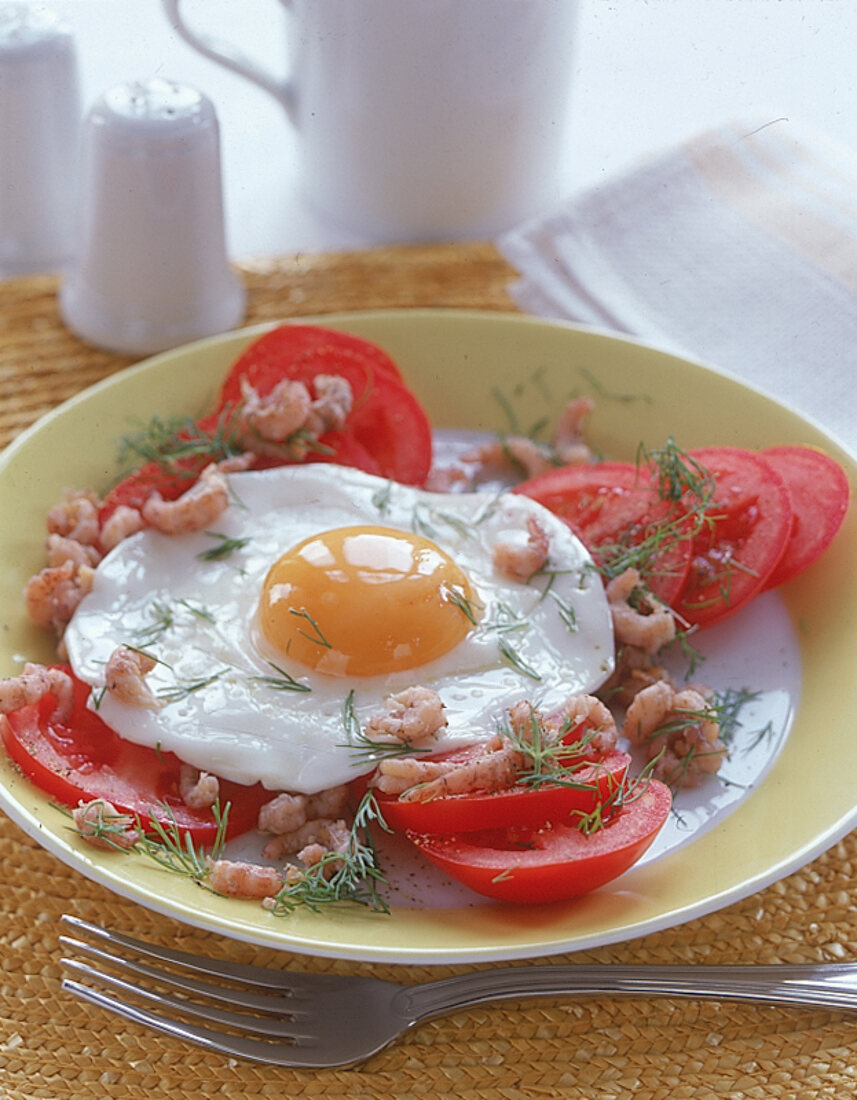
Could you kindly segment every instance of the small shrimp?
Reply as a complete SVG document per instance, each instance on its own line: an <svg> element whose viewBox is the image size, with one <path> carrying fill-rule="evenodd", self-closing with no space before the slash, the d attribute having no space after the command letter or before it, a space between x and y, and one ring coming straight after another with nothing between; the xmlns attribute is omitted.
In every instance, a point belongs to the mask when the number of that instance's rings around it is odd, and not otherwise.
<svg viewBox="0 0 857 1100"><path fill-rule="evenodd" d="M105 689L120 702L128 705L146 708L157 708L159 703L145 682L145 677L156 665L156 660L145 653L121 645L115 648L109 657L105 670Z"/></svg>
<svg viewBox="0 0 857 1100"><path fill-rule="evenodd" d="M493 551L493 566L502 575L518 582L525 583L544 566L548 558L550 543L550 538L536 518L528 515L526 523L528 535L526 543L522 544L501 542L495 545Z"/></svg>
<svg viewBox="0 0 857 1100"><path fill-rule="evenodd" d="M614 704L626 708L635 696L646 687L660 680L671 682L670 674L664 666L656 664L653 656L634 646L619 645L614 670L610 677L599 689L600 694Z"/></svg>
<svg viewBox="0 0 857 1100"><path fill-rule="evenodd" d="M427 491L448 493L468 487L470 482L468 474L463 470L457 467L433 467L428 474L424 487Z"/></svg>
<svg viewBox="0 0 857 1100"><path fill-rule="evenodd" d="M100 543L105 552L112 550L123 540L144 529L146 524L139 510L126 505L118 505L102 526L100 534Z"/></svg>
<svg viewBox="0 0 857 1100"><path fill-rule="evenodd" d="M206 809L212 807L219 797L219 781L217 777L187 764L182 764L180 769L179 788L182 799L185 805L193 809Z"/></svg>
<svg viewBox="0 0 857 1100"><path fill-rule="evenodd" d="M570 732L580 726L580 740L584 740L587 746L600 753L608 753L616 748L618 733L613 714L601 700L590 694L577 694L569 697L558 710L549 715L545 720L545 728L556 739L567 739Z"/></svg>
<svg viewBox="0 0 857 1100"><path fill-rule="evenodd" d="M510 436L503 439L475 447L462 455L462 461L478 463L484 467L493 468L528 478L537 476L555 468L556 464L549 450L528 437Z"/></svg>
<svg viewBox="0 0 857 1100"><path fill-rule="evenodd" d="M340 817L346 808L350 793L348 784L343 784L319 792L310 796L307 805L307 815L308 819L317 818L329 818Z"/></svg>
<svg viewBox="0 0 857 1100"><path fill-rule="evenodd" d="M81 543L74 539L54 533L48 535L46 542L47 558L47 566L52 567L62 566L66 561L70 561L77 567L83 566L96 567L102 556L96 547Z"/></svg>
<svg viewBox="0 0 857 1100"><path fill-rule="evenodd" d="M675 620L670 609L641 588L640 574L635 569L629 568L606 584L606 594L612 618L616 641L621 645L632 645L652 655L674 639L676 631ZM634 592L642 593L638 606L631 606L629 599Z"/></svg>
<svg viewBox="0 0 857 1100"><path fill-rule="evenodd" d="M697 786L706 775L716 773L727 755L727 748L719 738L720 728L716 716L708 701L708 689L691 687L678 690L665 681L659 681L640 691L627 709L623 731L632 743L645 746L647 758L656 761L653 770L654 775L675 788Z"/></svg>
<svg viewBox="0 0 857 1100"><path fill-rule="evenodd" d="M46 521L48 532L68 538L85 545L94 546L98 540L99 530L98 514L100 502L97 496L89 490L76 490L66 489L60 503L51 508L47 514Z"/></svg>
<svg viewBox="0 0 857 1100"><path fill-rule="evenodd" d="M291 435L303 428L310 413L312 401L308 387L303 382L284 379L277 383L267 395L262 396L243 378L241 384L243 403L241 408L239 426L244 441L252 448L253 439L282 445Z"/></svg>
<svg viewBox="0 0 857 1100"><path fill-rule="evenodd" d="M204 469L196 483L177 500L165 502L158 492L153 493L145 502L142 509L142 518L151 526L162 533L170 535L181 535L205 529L215 522L229 505L229 490L225 475L217 464L212 463Z"/></svg>
<svg viewBox="0 0 857 1100"><path fill-rule="evenodd" d="M583 442L583 429L586 420L594 408L594 402L590 397L582 396L568 402L559 419L554 438L554 448L561 465L581 465L592 459L592 450Z"/></svg>
<svg viewBox="0 0 857 1100"><path fill-rule="evenodd" d="M302 827L307 822L307 813L308 795L283 792L270 801L261 806L258 815L257 826L260 832L281 835L291 833Z"/></svg>
<svg viewBox="0 0 857 1100"><path fill-rule="evenodd" d="M390 758L380 762L373 785L385 793L399 795L402 801L427 801L436 797L478 790L493 790L506 788L514 783L523 763L523 755L496 735L485 743L482 752L471 760L456 762L425 760L412 757Z"/></svg>
<svg viewBox="0 0 857 1100"><path fill-rule="evenodd" d="M303 426L306 430L318 436L328 431L342 429L353 404L353 394L349 382L341 376L318 374L313 381L316 397L312 402L309 413Z"/></svg>
<svg viewBox="0 0 857 1100"><path fill-rule="evenodd" d="M94 799L88 802L82 801L72 812L72 818L75 829L80 836L93 846L100 849L130 849L142 839L135 826L135 817L118 811L109 801L102 799Z"/></svg>
<svg viewBox="0 0 857 1100"><path fill-rule="evenodd" d="M443 702L437 692L422 686L414 686L385 699L385 712L371 716L364 729L364 733L370 740L387 739L409 744L413 744L434 736L447 725Z"/></svg>
<svg viewBox="0 0 857 1100"><path fill-rule="evenodd" d="M49 694L54 697L56 704L52 717L58 722L63 722L70 716L73 707L74 697L73 681L69 675L61 669L49 668L36 664L26 663L22 673L14 677L0 678L0 714L7 714L22 707L36 703Z"/></svg>
<svg viewBox="0 0 857 1100"><path fill-rule="evenodd" d="M38 626L53 629L60 638L81 600L91 589L95 571L88 565L78 565L67 559L62 565L48 567L29 579L25 589L25 602L29 617Z"/></svg>
<svg viewBox="0 0 857 1100"><path fill-rule="evenodd" d="M232 897L250 899L265 899L274 897L285 885L285 877L282 872L274 868L242 861L219 859L210 862L208 869L208 883L216 893Z"/></svg>
<svg viewBox="0 0 857 1100"><path fill-rule="evenodd" d="M270 859L298 854L309 845L322 845L330 851L344 834L349 835L345 821L340 819L317 818L306 822L298 828L288 833L274 836L263 848L263 856Z"/></svg>

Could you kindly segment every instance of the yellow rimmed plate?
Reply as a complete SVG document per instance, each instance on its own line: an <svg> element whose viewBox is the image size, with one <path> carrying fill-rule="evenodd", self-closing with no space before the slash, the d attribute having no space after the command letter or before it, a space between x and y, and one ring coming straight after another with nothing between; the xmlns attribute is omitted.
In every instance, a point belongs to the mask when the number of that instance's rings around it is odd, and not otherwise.
<svg viewBox="0 0 857 1100"><path fill-rule="evenodd" d="M351 906L279 918L252 903L219 898L139 857L94 850L73 836L66 818L8 764L0 759L0 807L36 840L68 864L123 896L188 923L252 943L339 958L407 963L472 962L538 956L620 941L691 919L738 900L804 865L857 824L852 776L857 770L857 742L852 729L857 683L852 667L857 631L857 573L851 568L857 540L857 517L852 512L821 567L811 570L771 597L749 640L731 627L718 633L717 648L734 650L752 688L754 665L775 686L784 648L797 654L784 678L789 731L747 789L707 826L693 829L606 888L576 901L534 908L474 902L459 890L420 905L419 890L386 916ZM392 354L438 428L507 432L512 414L524 430L557 410L567 396L586 392L597 400L588 437L604 455L633 460L640 442L654 448L672 434L683 448L721 443L755 448L791 442L819 446L843 463L853 486L857 476L854 457L797 413L717 372L629 340L571 326L512 315L445 310L398 310L300 319L343 329L375 341ZM20 592L28 576L43 565L44 515L67 485L105 488L117 473L117 441L136 419L206 411L229 364L263 326L225 335L154 357L106 380L59 407L14 442L0 458L0 608L0 675L14 674L21 659L52 660L52 645L26 621Z"/></svg>

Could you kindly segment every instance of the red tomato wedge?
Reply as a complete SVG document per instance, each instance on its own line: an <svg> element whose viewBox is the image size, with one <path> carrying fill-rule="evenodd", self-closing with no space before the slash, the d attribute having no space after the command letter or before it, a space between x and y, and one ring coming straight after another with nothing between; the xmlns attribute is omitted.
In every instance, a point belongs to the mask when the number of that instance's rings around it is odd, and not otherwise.
<svg viewBox="0 0 857 1100"><path fill-rule="evenodd" d="M0 731L7 754L36 786L64 806L76 807L81 800L106 799L123 812L139 815L145 827L152 818L169 825L171 813L177 825L200 843L211 843L218 828L212 810L195 810L185 805L179 793L180 760L174 755L131 743L114 732L86 705L90 688L75 680L75 708L66 723L53 722L54 700L50 696L0 718ZM226 835L234 837L255 828L260 806L274 796L260 784L250 787L220 780L220 806L230 803Z"/></svg>
<svg viewBox="0 0 857 1100"><path fill-rule="evenodd" d="M600 565L611 548L618 546L639 547L658 527L678 517L675 506L661 499L646 470L632 463L601 462L590 465L561 467L521 483L515 490L534 499L564 520L584 543ZM671 604L682 588L691 561L691 542L689 538L676 537L668 539L642 572L652 592L665 603Z"/></svg>
<svg viewBox="0 0 857 1100"><path fill-rule="evenodd" d="M632 758L625 753L613 752L595 761L583 762L567 778L568 785L548 784L539 786L523 784L497 791L476 791L465 794L439 797L426 801L404 801L376 791L376 798L385 822L393 829L428 834L456 833L516 825L538 826L547 821L566 821L576 814L589 814L600 804L608 804L627 776Z"/></svg>
<svg viewBox="0 0 857 1100"><path fill-rule="evenodd" d="M691 569L678 599L672 606L688 622L700 627L712 625L733 615L764 589L770 576L783 554L792 528L792 510L790 496L784 480L768 462L758 454L741 448L710 447L689 452L690 456L714 475L716 485L713 500L707 509L705 522L694 539Z"/></svg>
<svg viewBox="0 0 857 1100"><path fill-rule="evenodd" d="M333 374L345 378L351 386L354 402L342 433L327 433L318 442L332 450L331 461L337 461L337 445L343 434L352 438L372 457L380 475L403 483L418 485L424 482L431 466L432 448L431 426L420 404L403 382L393 361L379 348L359 338L313 326L284 325L257 339L239 356L222 385L218 410L237 406L241 400L241 380L245 380L263 397L284 379L304 382L312 393L315 376Z"/></svg>
<svg viewBox="0 0 857 1100"><path fill-rule="evenodd" d="M830 544L841 526L849 505L850 489L846 473L835 460L823 452L807 446L785 445L762 450L760 454L784 479L790 496L793 513L793 523L784 554L768 579L766 587L773 588L791 579L813 564Z"/></svg>
<svg viewBox="0 0 857 1100"><path fill-rule="evenodd" d="M409 837L424 856L451 877L483 895L506 902L525 903L545 903L577 897L610 882L629 868L642 856L666 821L671 807L670 789L656 780L650 780L641 794L627 804L602 828L588 835L573 825L552 823L538 827L491 829L445 836L408 833Z"/></svg>

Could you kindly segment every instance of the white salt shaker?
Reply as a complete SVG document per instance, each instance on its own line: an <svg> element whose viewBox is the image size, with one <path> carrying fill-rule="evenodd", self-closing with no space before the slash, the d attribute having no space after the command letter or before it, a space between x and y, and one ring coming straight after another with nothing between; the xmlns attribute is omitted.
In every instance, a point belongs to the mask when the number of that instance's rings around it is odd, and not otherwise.
<svg viewBox="0 0 857 1100"><path fill-rule="evenodd" d="M228 264L225 242L218 121L211 101L193 87L162 79L113 86L94 103L87 117L84 133L80 238L77 260L60 290L60 308L65 323L85 341L125 354L147 355L232 328L242 320L245 308L245 288Z"/></svg>
<svg viewBox="0 0 857 1100"><path fill-rule="evenodd" d="M0 4L0 278L36 272L60 271L72 259L75 241L81 109L77 55L71 28L54 12L38 3Z"/></svg>

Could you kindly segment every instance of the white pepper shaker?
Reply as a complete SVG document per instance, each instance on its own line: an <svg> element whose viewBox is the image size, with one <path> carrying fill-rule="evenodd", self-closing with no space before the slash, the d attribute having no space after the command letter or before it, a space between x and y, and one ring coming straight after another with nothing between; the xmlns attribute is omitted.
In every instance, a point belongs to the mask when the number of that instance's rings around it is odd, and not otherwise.
<svg viewBox="0 0 857 1100"><path fill-rule="evenodd" d="M161 79L117 85L104 93L90 109L84 130L80 244L76 262L60 290L60 310L67 325L87 342L126 354L147 355L232 328L243 319L246 295L243 285L229 265L226 252L220 163L219 127L212 102L191 86Z"/></svg>
<svg viewBox="0 0 857 1100"><path fill-rule="evenodd" d="M82 115L76 50L71 29L56 13L40 4L0 4L0 277L59 271L72 259L75 242L79 147Z"/></svg>

